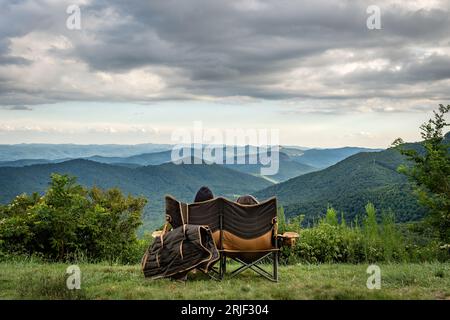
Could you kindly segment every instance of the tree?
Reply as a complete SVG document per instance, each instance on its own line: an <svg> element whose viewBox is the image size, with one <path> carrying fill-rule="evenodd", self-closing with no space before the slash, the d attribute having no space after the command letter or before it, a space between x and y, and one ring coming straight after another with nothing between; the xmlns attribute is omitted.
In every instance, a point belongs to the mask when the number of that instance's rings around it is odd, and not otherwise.
<svg viewBox="0 0 450 320"><path fill-rule="evenodd" d="M335 209L329 206L328 206L325 217L323 221L324 222L329 224L330 225L334 226L338 226L338 222L337 213Z"/></svg>
<svg viewBox="0 0 450 320"><path fill-rule="evenodd" d="M450 111L450 105L445 106L440 104L438 110L434 112L434 117L427 122L421 125L420 129L423 140L421 144L422 148L418 149L408 148L401 138L396 139L393 144L407 159L409 163L398 168L399 172L408 176L414 187L414 193L417 197L419 202L428 209L428 213L427 220L437 231L441 240L446 243L450 243L450 168L449 139L443 133L445 128L450 125L445 119L445 115Z"/></svg>

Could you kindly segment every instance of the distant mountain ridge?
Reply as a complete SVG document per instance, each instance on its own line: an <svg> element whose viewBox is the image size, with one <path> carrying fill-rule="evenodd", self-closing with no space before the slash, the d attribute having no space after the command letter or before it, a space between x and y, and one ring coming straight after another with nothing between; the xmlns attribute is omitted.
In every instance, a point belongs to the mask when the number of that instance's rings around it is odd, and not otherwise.
<svg viewBox="0 0 450 320"><path fill-rule="evenodd" d="M91 156L97 155L109 157L125 157L145 153L162 151L170 149L172 145L164 144L149 144L125 145L120 145L110 144L100 145L54 144L22 144L10 145L0 144L0 161L11 161L27 159L36 159L59 160L90 157Z"/></svg>
<svg viewBox="0 0 450 320"><path fill-rule="evenodd" d="M66 155L90 152L96 154L85 157L53 159L36 158L42 154L36 151L35 158L31 159L24 159L9 161L0 161L0 167L20 167L38 164L51 163L59 163L79 158L98 162L131 168L135 168L140 166L155 165L171 162L172 154L172 149L146 153L136 154L129 156L109 156L101 155L101 153L124 153L135 152L139 149L146 148L150 145L124 146L125 150L120 151L115 149L121 147L116 145L106 146L97 153L94 145L90 146L81 146L88 149L81 152L76 145L68 145L74 147L77 151L73 151L67 152L63 150L59 150L59 152L50 152L54 158L56 154L62 154ZM347 155L355 153L361 150L373 150L362 148L322 149L313 149L305 150L300 148L280 146L279 157L279 170L275 175L263 177L273 182L281 182L300 175L318 170L326 165L331 165ZM250 165L248 159L251 154L260 154L260 150L251 149L249 146L235 148L235 155L245 155L246 164L239 164L237 161L237 156L230 158L223 149L224 158L223 163L231 169L250 174L260 176L262 167L268 167L259 163ZM151 145L152 150L157 150L168 147L168 145ZM194 154L194 149L191 149L191 153ZM46 150L43 154L47 154ZM317 161L317 165L313 164Z"/></svg>
<svg viewBox="0 0 450 320"><path fill-rule="evenodd" d="M347 218L351 220L364 211L364 207L368 201L372 202L379 211L392 209L398 221L407 221L420 219L425 213L424 209L418 205L416 198L412 195L411 187L406 177L397 172L397 167L401 164L406 162L405 158L396 150L391 148L383 151L375 152L362 152L351 156L323 170L309 173L269 187L256 193L257 197L264 198L276 195L281 205L285 207L286 215L291 216L299 214L305 214L307 223L324 214L328 205L332 206L339 211L343 212ZM416 144L410 144L409 147L420 147Z"/></svg>

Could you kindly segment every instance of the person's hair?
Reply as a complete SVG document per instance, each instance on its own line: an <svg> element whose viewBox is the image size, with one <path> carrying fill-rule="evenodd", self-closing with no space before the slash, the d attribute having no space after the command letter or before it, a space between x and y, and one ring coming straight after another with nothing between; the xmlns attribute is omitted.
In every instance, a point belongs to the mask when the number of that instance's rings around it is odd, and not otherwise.
<svg viewBox="0 0 450 320"><path fill-rule="evenodd" d="M244 196L240 196L236 201L237 203L245 205L252 205L257 204L259 203L257 199L254 196L250 195L242 195Z"/></svg>
<svg viewBox="0 0 450 320"><path fill-rule="evenodd" d="M194 202L201 202L213 199L214 197L213 193L212 192L208 187L204 186L202 186L198 191L195 197Z"/></svg>

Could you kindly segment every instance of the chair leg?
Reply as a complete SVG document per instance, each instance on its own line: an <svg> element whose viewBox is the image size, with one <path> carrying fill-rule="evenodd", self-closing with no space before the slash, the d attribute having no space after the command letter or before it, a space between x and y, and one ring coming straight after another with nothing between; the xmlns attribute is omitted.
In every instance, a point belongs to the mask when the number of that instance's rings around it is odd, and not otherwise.
<svg viewBox="0 0 450 320"><path fill-rule="evenodd" d="M220 255L219 265L219 269L220 275L219 274L220 279L223 279L226 272L226 257L225 253L221 252Z"/></svg>
<svg viewBox="0 0 450 320"><path fill-rule="evenodd" d="M212 279L217 281L221 281L222 279L220 278L220 274L217 274L217 276L213 275L212 272L208 272L207 275Z"/></svg>
<svg viewBox="0 0 450 320"><path fill-rule="evenodd" d="M278 282L278 251L274 251L273 254L273 275L274 281Z"/></svg>
<svg viewBox="0 0 450 320"><path fill-rule="evenodd" d="M219 278L222 278L222 254L220 251L219 256Z"/></svg>
<svg viewBox="0 0 450 320"><path fill-rule="evenodd" d="M226 270L227 268L226 264L227 260L225 253L223 256L223 274L226 274Z"/></svg>

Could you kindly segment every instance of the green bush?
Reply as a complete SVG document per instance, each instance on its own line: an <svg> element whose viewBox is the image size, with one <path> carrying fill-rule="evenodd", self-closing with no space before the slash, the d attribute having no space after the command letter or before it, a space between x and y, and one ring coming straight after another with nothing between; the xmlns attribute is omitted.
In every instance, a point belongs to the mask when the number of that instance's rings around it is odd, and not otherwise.
<svg viewBox="0 0 450 320"><path fill-rule="evenodd" d="M376 210L372 204L368 203L361 223L356 221L349 226L341 214L340 224L336 212L333 208L328 208L325 217L319 221L312 228L300 229L298 221L293 224L286 224L287 231L295 231L299 233L300 237L293 248L282 248L281 253L282 262L287 263L305 262L310 263L368 263L385 261L387 262L424 261L443 260L448 259L448 253L439 248L439 242L432 237L425 239L417 233L413 237L411 231L406 232L399 226L395 224L395 220L392 212L383 213L379 220ZM298 219L302 220L303 216Z"/></svg>
<svg viewBox="0 0 450 320"><path fill-rule="evenodd" d="M146 199L124 196L119 189L112 189L104 191L95 187L89 190L77 184L75 178L64 175L54 174L49 188L44 196L35 195L19 195L9 205L0 207L0 250L3 254L30 255L40 254L46 259L56 261L74 260L119 262L123 263L134 262L141 245L136 236L136 230L141 224L143 209L146 203Z"/></svg>

